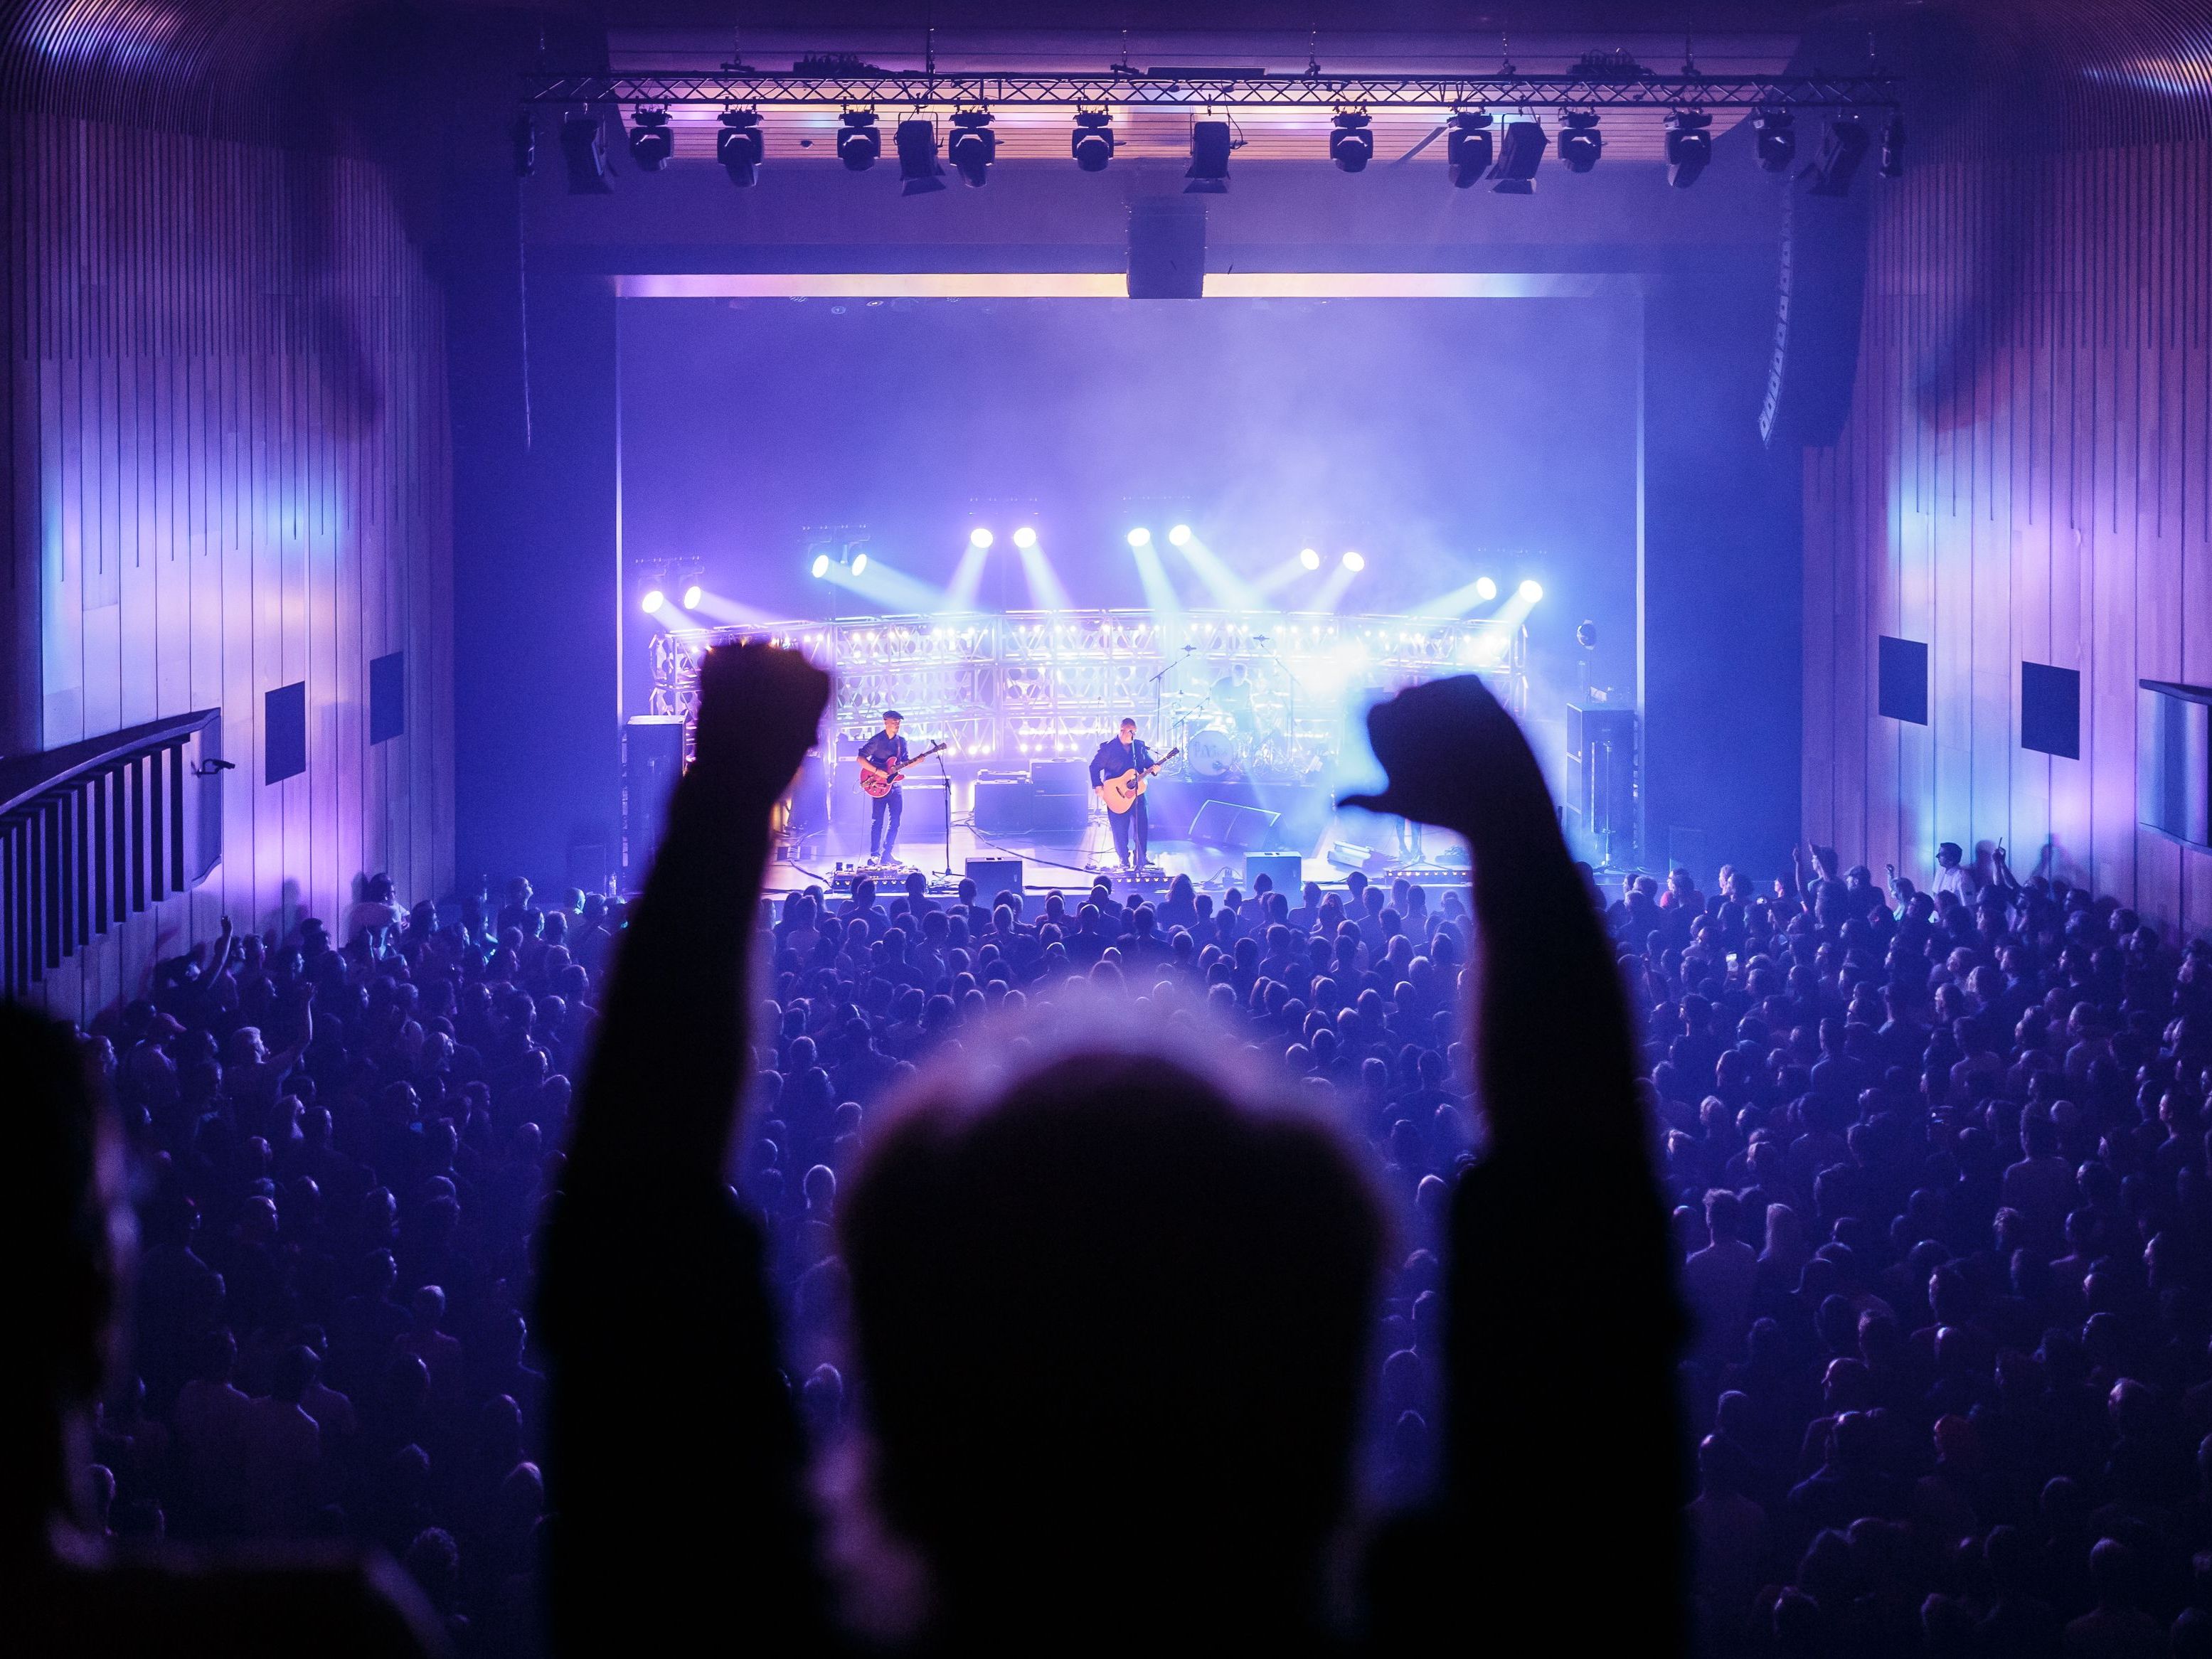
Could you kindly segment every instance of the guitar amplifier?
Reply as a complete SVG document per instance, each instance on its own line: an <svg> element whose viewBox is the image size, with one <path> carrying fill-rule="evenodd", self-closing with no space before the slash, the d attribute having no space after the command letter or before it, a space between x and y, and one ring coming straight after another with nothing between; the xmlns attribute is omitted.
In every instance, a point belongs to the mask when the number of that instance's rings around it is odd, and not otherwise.
<svg viewBox="0 0 2212 1659"><path fill-rule="evenodd" d="M1016 779L979 779L974 786L974 828L980 836L1026 835L1034 823L1034 789L1028 781Z"/></svg>
<svg viewBox="0 0 2212 1659"><path fill-rule="evenodd" d="M943 838L948 824L950 786L942 779L911 777L900 787L903 798L900 836L902 846Z"/></svg>
<svg viewBox="0 0 2212 1659"><path fill-rule="evenodd" d="M1274 891L1285 894L1296 903L1302 892L1304 876L1304 858L1298 854L1266 854L1248 853L1244 860L1244 890L1248 895L1255 891L1257 878L1263 874L1270 879Z"/></svg>
<svg viewBox="0 0 2212 1659"><path fill-rule="evenodd" d="M1088 763L1081 761L1061 759L1040 759L1032 763L1030 776L1040 796L1085 796L1089 793Z"/></svg>

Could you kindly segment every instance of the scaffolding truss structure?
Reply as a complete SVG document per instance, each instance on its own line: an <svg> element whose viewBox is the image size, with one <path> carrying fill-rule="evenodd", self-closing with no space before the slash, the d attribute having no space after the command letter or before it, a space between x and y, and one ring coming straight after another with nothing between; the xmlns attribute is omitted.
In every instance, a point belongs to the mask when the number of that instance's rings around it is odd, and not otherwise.
<svg viewBox="0 0 2212 1659"><path fill-rule="evenodd" d="M900 709L910 731L948 739L957 758L998 765L1085 754L1129 714L1152 731L1168 734L1210 718L1200 707L1212 679L1241 663L1278 738L1277 767L1292 770L1334 762L1369 702L1410 684L1452 673L1479 672L1516 714L1526 708L1525 628L1518 619L1228 611L1152 611L1083 609L802 620L660 632L652 641L649 714L692 719L700 660L708 647L737 641L768 642L799 650L833 673L835 690L824 744L849 745L878 729L883 709Z"/></svg>
<svg viewBox="0 0 2212 1659"><path fill-rule="evenodd" d="M524 76L522 100L527 106L568 107L610 104L639 107L913 109L945 108L1185 109L1194 112L1260 109L1473 111L1650 109L1816 109L1892 112L1901 106L1902 82L1890 76L1648 75L1607 80L1578 75L1358 76L1196 70L1078 74L918 74L884 71L858 65L845 72L722 71L711 73L544 74Z"/></svg>

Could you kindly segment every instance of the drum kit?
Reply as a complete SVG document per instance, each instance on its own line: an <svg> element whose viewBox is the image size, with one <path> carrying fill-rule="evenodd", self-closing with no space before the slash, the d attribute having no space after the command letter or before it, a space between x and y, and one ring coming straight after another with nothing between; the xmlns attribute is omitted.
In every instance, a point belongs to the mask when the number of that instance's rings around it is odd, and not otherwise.
<svg viewBox="0 0 2212 1659"><path fill-rule="evenodd" d="M1260 685L1245 688L1240 684L1241 696L1170 690L1161 696L1160 718L1167 744L1181 747L1189 776L1206 781L1300 781L1322 769L1323 759L1318 745L1297 734L1292 699Z"/></svg>

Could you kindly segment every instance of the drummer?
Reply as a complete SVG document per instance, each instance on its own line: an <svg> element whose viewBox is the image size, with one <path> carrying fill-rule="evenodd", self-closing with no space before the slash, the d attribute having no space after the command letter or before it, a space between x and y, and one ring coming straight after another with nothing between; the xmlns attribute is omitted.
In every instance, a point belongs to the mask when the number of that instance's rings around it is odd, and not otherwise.
<svg viewBox="0 0 2212 1659"><path fill-rule="evenodd" d="M1255 714L1246 663L1237 661L1231 665L1227 672L1212 684L1212 698L1214 704L1232 723L1240 736L1249 737L1255 728Z"/></svg>

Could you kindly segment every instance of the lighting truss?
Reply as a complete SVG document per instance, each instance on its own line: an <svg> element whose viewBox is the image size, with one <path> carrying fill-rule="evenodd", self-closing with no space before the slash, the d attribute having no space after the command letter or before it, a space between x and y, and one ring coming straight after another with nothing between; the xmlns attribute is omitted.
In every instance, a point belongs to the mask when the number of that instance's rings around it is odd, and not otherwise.
<svg viewBox="0 0 2212 1659"><path fill-rule="evenodd" d="M1206 76L1152 73L924 76L867 71L828 75L757 71L702 73L531 75L522 80L525 104L780 107L1160 108L1191 110L1271 108L1437 110L1471 108L1582 109L1634 108L1894 110L1901 104L1902 82L1888 76L1650 76L1617 83L1561 75L1322 76L1300 72Z"/></svg>

